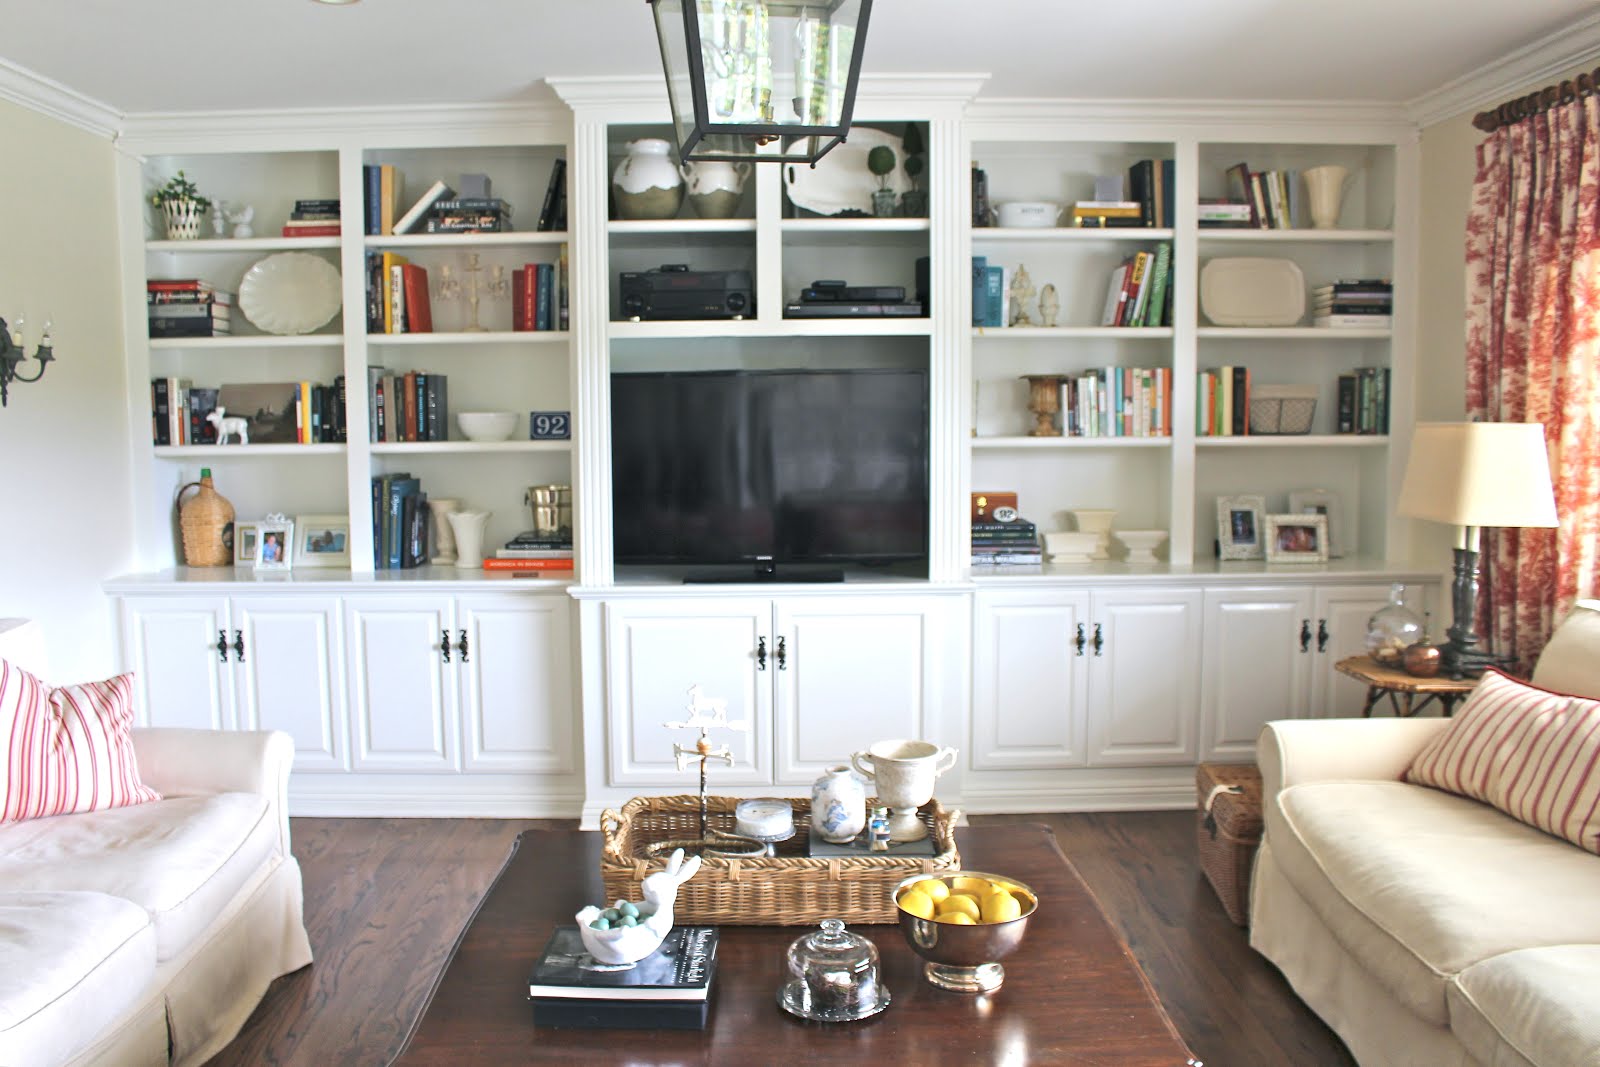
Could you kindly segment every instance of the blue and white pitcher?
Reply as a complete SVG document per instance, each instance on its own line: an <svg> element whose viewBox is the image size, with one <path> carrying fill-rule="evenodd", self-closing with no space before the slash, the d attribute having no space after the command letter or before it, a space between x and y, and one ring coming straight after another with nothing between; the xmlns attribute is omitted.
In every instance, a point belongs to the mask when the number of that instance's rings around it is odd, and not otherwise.
<svg viewBox="0 0 1600 1067"><path fill-rule="evenodd" d="M866 784L846 764L828 768L812 785L811 798L811 819L820 836L829 843L842 844L850 842L861 832L866 822Z"/></svg>

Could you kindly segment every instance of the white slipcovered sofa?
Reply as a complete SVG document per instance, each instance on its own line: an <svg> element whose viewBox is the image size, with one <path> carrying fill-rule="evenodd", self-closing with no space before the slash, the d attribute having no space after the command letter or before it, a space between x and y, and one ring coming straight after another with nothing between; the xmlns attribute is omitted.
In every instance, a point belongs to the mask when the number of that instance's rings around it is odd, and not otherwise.
<svg viewBox="0 0 1600 1067"><path fill-rule="evenodd" d="M312 956L302 920L302 877L290 850L285 794L294 751L284 733L145 729L133 731L140 777L163 798L151 803L0 825L0 1063L12 1067L103 1064L132 1067L201 1064L233 1039L274 978L309 964ZM33 626L0 619L0 657L42 678L42 644Z"/></svg>
<svg viewBox="0 0 1600 1067"><path fill-rule="evenodd" d="M1516 820L1483 802L1401 780L1414 758L1450 721L1421 718L1270 722L1257 744L1264 791L1264 833L1252 881L1251 944L1279 967L1301 998L1343 1039L1363 1067L1382 1065L1517 1067L1600 1066L1600 856ZM1586 601L1562 624L1541 656L1531 681L1547 689L1600 698L1600 602Z"/></svg>

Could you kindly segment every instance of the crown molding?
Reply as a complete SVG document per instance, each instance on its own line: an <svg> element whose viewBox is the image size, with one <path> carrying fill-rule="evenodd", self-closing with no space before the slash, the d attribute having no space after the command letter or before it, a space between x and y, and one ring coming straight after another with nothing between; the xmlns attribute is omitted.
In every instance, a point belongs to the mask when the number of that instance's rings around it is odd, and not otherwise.
<svg viewBox="0 0 1600 1067"><path fill-rule="evenodd" d="M109 105L89 97L55 81L4 59L0 59L0 98L107 139L114 139L120 130L123 115Z"/></svg>
<svg viewBox="0 0 1600 1067"><path fill-rule="evenodd" d="M975 127L989 127L983 135L1021 136L1029 131L1049 130L1063 136L1128 136L1132 130L1144 130L1157 137L1177 130L1226 125L1232 132L1230 140L1254 130L1264 137L1294 140L1336 140L1351 136L1370 136L1377 130L1403 140L1415 134L1415 125L1402 105L1369 101L1279 101L1140 99L998 98L977 100L967 107L964 118Z"/></svg>
<svg viewBox="0 0 1600 1067"><path fill-rule="evenodd" d="M1510 98L1535 91L1573 69L1600 61L1600 11L1488 64L1473 73L1445 84L1406 103L1407 114L1418 127L1426 127L1465 113L1496 107Z"/></svg>

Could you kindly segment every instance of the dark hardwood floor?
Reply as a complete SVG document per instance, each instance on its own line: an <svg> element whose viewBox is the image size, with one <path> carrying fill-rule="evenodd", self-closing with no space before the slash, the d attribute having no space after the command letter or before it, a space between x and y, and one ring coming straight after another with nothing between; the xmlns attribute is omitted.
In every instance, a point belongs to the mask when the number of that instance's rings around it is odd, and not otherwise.
<svg viewBox="0 0 1600 1067"><path fill-rule="evenodd" d="M498 872L515 837L525 828L573 826L565 821L452 819L296 819L292 820L293 847L304 872L306 923L316 957L313 966L276 981L238 1038L211 1062L225 1067L267 1065L385 1065L393 1058L466 921ZM1063 848L1128 943L1181 1034L1207 1067L1352 1067L1354 1062L1337 1038L1299 1001L1276 970L1249 949L1244 931L1230 923L1197 867L1192 812L974 816L972 824L1037 821L1052 826Z"/></svg>

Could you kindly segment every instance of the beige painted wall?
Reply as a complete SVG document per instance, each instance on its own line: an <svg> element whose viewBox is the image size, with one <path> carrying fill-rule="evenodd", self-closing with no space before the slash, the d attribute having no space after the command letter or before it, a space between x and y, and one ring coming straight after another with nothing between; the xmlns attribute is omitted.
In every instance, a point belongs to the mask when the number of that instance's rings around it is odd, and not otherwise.
<svg viewBox="0 0 1600 1067"><path fill-rule="evenodd" d="M0 616L35 617L45 632L53 681L101 677L115 667L112 616L100 582L130 569L131 554L126 536L132 517L117 235L114 150L109 140L0 100L0 143L6 147L0 173L0 317L26 316L27 349L32 350L46 315L53 317L56 361L37 384L14 386L0 424ZM37 365L29 361L22 373L31 374Z"/></svg>

